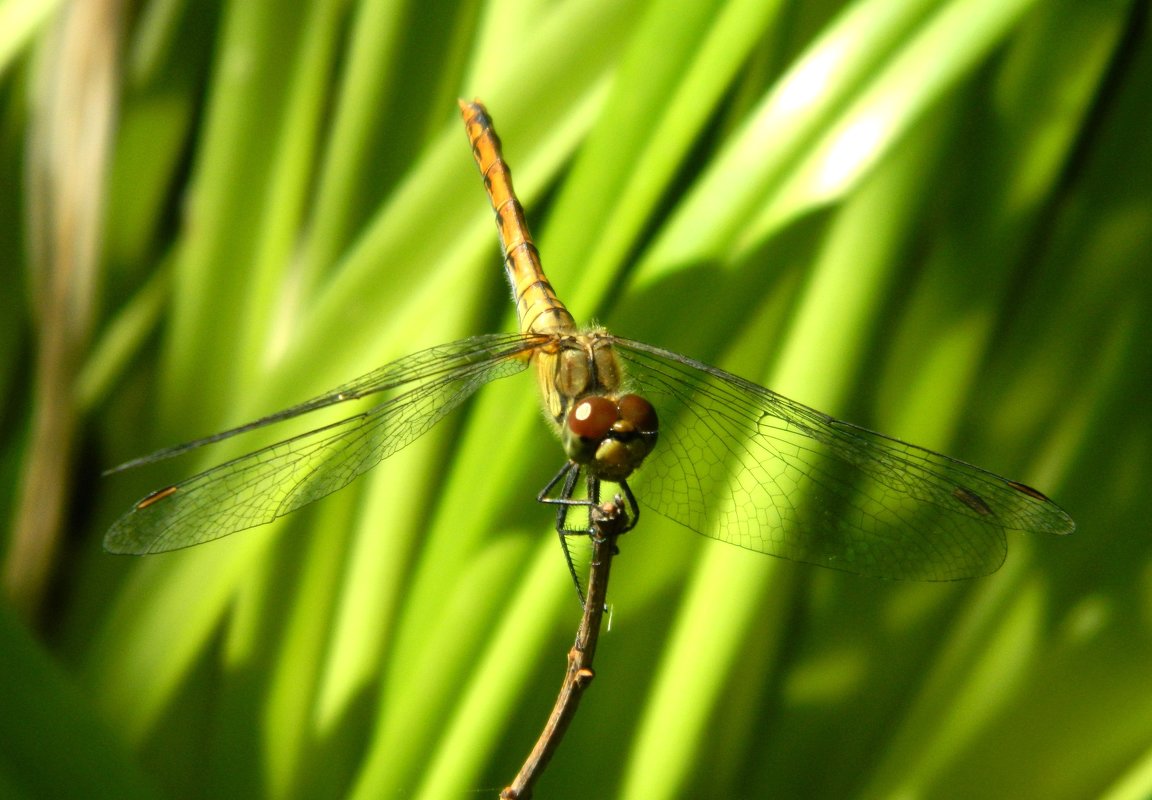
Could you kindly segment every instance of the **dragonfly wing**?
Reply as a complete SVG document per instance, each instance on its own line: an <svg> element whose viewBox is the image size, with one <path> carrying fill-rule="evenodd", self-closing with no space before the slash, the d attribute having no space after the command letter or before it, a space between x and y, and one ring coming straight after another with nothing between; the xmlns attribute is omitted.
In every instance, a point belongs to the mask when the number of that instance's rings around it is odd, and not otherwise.
<svg viewBox="0 0 1152 800"><path fill-rule="evenodd" d="M660 442L630 482L640 502L702 534L762 553L876 577L915 580L951 580L985 575L998 569L1006 554L1005 529L1060 534L1072 532L1073 522L1059 507L1035 490L960 461L833 418L721 370L643 343L617 340L619 355L626 361L632 390L647 396L661 416Z"/></svg>
<svg viewBox="0 0 1152 800"><path fill-rule="evenodd" d="M398 360L314 400L267 418L277 420L351 399L380 393L382 400L372 409L252 452L147 496L111 527L104 541L109 552L139 554L168 551L194 545L272 521L345 486L353 479L418 438L484 384L524 370L534 339L516 334L501 334L472 338L432 348Z"/></svg>

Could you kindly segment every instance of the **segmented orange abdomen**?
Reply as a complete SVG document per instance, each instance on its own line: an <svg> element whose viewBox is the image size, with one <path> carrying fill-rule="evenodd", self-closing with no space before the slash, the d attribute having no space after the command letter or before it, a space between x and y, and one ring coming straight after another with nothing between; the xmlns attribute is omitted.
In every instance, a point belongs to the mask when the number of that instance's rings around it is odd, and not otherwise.
<svg viewBox="0 0 1152 800"><path fill-rule="evenodd" d="M576 331L575 321L558 297L543 272L538 252L527 226L523 209L514 192L510 169L503 159L500 140L493 129L486 108L478 102L461 101L460 106L473 154L482 174L485 187L495 214L507 273L516 305L521 331L525 333L571 333Z"/></svg>

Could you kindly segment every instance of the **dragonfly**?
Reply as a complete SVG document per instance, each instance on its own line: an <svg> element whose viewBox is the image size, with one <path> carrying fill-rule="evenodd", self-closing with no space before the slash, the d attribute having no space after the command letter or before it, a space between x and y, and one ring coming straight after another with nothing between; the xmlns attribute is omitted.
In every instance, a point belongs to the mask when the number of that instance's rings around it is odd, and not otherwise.
<svg viewBox="0 0 1152 800"><path fill-rule="evenodd" d="M110 528L103 546L112 553L147 554L184 548L267 523L335 491L420 437L485 384L534 368L545 415L564 449L564 464L536 498L554 508L562 545L571 534L594 533L589 521L604 495L613 494L623 510L622 532L636 526L642 506L708 537L779 558L885 579L947 581L986 575L998 569L1006 557L1008 530L1061 535L1074 531L1072 518L1038 490L964 462L829 416L728 372L653 345L617 336L602 327L580 328L545 275L490 116L480 101L459 101L464 127L496 219L504 264L520 322L518 332L480 335L416 352L307 401L249 423L123 464L113 472L162 459L325 408L368 397L376 404L368 410L251 452L148 494Z"/></svg>

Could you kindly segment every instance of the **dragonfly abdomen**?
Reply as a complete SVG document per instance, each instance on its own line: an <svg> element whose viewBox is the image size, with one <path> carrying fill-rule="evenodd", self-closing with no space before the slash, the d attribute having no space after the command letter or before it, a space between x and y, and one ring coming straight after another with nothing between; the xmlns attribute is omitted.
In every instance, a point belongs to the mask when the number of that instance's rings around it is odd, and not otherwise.
<svg viewBox="0 0 1152 800"><path fill-rule="evenodd" d="M574 319L560 300L543 272L538 251L528 228L523 209L514 192L510 168L503 158L500 140L483 105L477 102L459 101L474 158L481 172L486 190L495 214L506 271L514 296L521 333L563 334L575 333L577 329Z"/></svg>

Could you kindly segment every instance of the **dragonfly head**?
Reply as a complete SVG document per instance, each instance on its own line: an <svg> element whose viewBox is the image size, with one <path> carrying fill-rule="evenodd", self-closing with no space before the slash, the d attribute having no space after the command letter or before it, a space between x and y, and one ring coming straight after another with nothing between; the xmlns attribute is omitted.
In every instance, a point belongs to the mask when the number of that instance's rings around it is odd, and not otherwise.
<svg viewBox="0 0 1152 800"><path fill-rule="evenodd" d="M638 395L627 394L614 399L598 395L584 397L577 401L569 412L563 431L564 446L568 457L576 463L587 466L593 475L603 480L618 481L626 479L653 449L658 437L658 418L655 410L649 402Z"/></svg>

